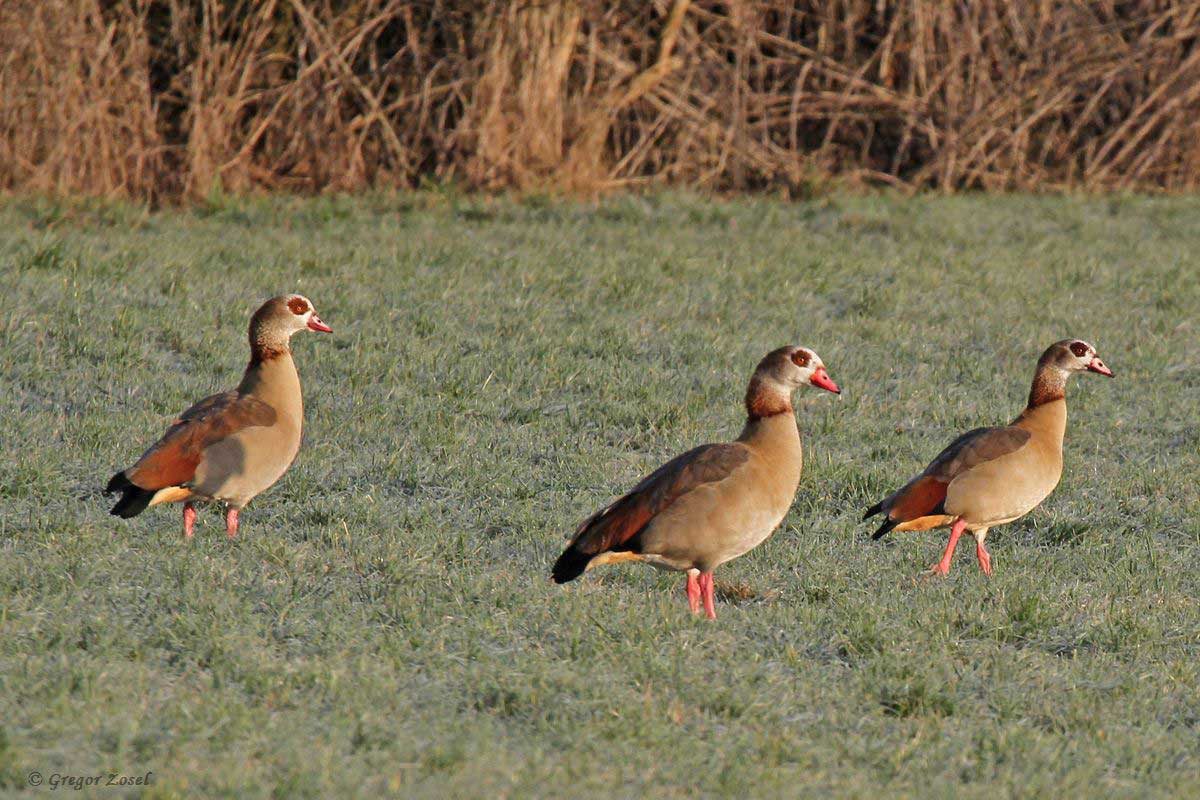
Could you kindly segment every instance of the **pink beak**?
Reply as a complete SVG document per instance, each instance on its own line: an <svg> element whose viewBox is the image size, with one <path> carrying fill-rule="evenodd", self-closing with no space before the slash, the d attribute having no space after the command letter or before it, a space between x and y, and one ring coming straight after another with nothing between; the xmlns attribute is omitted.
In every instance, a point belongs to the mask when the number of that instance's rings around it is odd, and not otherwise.
<svg viewBox="0 0 1200 800"><path fill-rule="evenodd" d="M314 313L309 319L307 323L307 327L315 331L332 333L332 328L326 324Z"/></svg>
<svg viewBox="0 0 1200 800"><path fill-rule="evenodd" d="M1107 367L1099 357L1095 357L1088 363L1087 368L1090 371L1109 377L1113 377L1113 373L1111 369Z"/></svg>
<svg viewBox="0 0 1200 800"><path fill-rule="evenodd" d="M840 390L836 383L830 378L825 368L823 366L816 369L812 374L809 381L813 385L836 394L840 394Z"/></svg>

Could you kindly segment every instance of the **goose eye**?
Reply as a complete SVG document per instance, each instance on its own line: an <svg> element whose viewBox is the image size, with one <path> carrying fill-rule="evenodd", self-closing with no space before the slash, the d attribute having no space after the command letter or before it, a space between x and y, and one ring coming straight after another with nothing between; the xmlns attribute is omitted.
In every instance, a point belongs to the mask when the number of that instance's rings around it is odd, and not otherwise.
<svg viewBox="0 0 1200 800"><path fill-rule="evenodd" d="M807 367L810 362L810 357L808 353L802 350L797 350L792 356L793 362L799 367Z"/></svg>
<svg viewBox="0 0 1200 800"><path fill-rule="evenodd" d="M1087 353L1088 349L1087 344L1077 341L1071 344L1070 347L1071 352L1077 357L1082 357Z"/></svg>
<svg viewBox="0 0 1200 800"><path fill-rule="evenodd" d="M295 297L288 300L288 306L294 315L302 315L308 312L310 306L301 298Z"/></svg>

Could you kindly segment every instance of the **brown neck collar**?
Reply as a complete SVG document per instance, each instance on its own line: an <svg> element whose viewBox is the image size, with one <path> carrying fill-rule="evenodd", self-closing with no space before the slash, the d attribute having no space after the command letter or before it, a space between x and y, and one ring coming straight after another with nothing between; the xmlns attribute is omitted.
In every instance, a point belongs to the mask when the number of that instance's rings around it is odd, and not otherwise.
<svg viewBox="0 0 1200 800"><path fill-rule="evenodd" d="M251 366L258 365L290 354L290 347L286 342L282 343L251 338Z"/></svg>
<svg viewBox="0 0 1200 800"><path fill-rule="evenodd" d="M789 396L757 376L751 380L745 399L745 405L749 421L755 421L765 418L793 412Z"/></svg>
<svg viewBox="0 0 1200 800"><path fill-rule="evenodd" d="M1027 408L1034 408L1050 402L1065 399L1065 389L1068 373L1061 369L1044 363L1039 363L1031 388Z"/></svg>

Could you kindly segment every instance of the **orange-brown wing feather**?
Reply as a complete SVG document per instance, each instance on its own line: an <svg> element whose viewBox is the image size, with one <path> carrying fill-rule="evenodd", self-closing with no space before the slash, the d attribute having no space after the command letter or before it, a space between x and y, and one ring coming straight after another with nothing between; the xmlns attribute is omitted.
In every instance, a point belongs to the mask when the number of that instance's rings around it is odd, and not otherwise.
<svg viewBox="0 0 1200 800"><path fill-rule="evenodd" d="M1030 433L1023 429L1007 426L974 429L956 438L918 475L875 507L869 513L884 511L889 520L875 536L883 536L893 525L927 516L944 514L943 505L948 487L954 479L978 465L1015 451L1024 445L1030 438Z"/></svg>
<svg viewBox="0 0 1200 800"><path fill-rule="evenodd" d="M185 484L191 481L207 447L246 427L272 425L276 419L276 413L271 406L256 398L230 391L205 398L187 410L174 421L160 440L150 447L126 474L131 483L145 489L157 489Z"/></svg>
<svg viewBox="0 0 1200 800"><path fill-rule="evenodd" d="M945 501L948 483L932 476L920 475L897 493L887 509L889 518L899 521L907 521L929 514Z"/></svg>
<svg viewBox="0 0 1200 800"><path fill-rule="evenodd" d="M682 496L702 485L722 480L749 459L749 450L742 444L715 444L698 447L671 460L642 480L628 493L583 522L578 528L572 543L573 548L587 555L594 555L612 549L630 549L636 538L656 516Z"/></svg>

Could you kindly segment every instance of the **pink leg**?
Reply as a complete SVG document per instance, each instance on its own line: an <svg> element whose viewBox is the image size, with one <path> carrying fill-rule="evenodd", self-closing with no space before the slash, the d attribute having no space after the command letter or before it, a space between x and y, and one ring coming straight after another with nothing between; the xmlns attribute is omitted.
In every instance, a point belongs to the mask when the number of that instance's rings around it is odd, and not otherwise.
<svg viewBox="0 0 1200 800"><path fill-rule="evenodd" d="M982 541L977 541L976 550L977 559L980 567L986 576L990 577L992 574L992 570L990 554L985 547Z"/></svg>
<svg viewBox="0 0 1200 800"><path fill-rule="evenodd" d="M191 539L193 535L194 524L197 516L197 513L192 502L185 502L182 513L183 519L183 531L185 539Z"/></svg>
<svg viewBox="0 0 1200 800"><path fill-rule="evenodd" d="M687 579L686 590L690 609L693 614L698 614L700 610L701 594L701 589L697 577L699 573L695 570L687 570Z"/></svg>
<svg viewBox="0 0 1200 800"><path fill-rule="evenodd" d="M238 518L239 510L231 506L226 508L226 528L227 536L230 540L236 537L238 530Z"/></svg>
<svg viewBox="0 0 1200 800"><path fill-rule="evenodd" d="M966 522L961 518L957 518L952 526L950 537L948 543L940 561L929 570L934 575L946 576L949 572L953 555L959 539L966 528Z"/></svg>
<svg viewBox="0 0 1200 800"><path fill-rule="evenodd" d="M716 619L713 576L711 572L700 574L699 581L702 592L703 602L706 615L709 619Z"/></svg>

